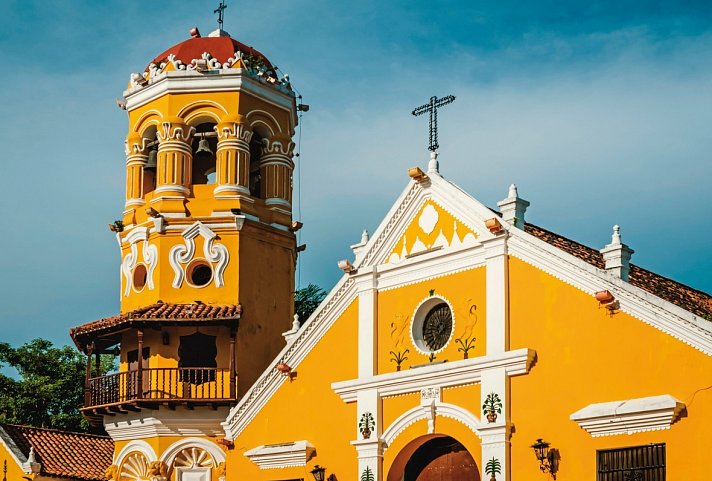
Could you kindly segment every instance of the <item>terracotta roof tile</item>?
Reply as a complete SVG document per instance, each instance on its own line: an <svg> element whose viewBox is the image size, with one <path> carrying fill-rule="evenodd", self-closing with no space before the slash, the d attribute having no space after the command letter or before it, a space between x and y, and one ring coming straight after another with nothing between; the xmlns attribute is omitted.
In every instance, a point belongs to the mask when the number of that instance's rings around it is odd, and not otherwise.
<svg viewBox="0 0 712 481"><path fill-rule="evenodd" d="M94 333L116 331L124 328L136 322L147 321L163 322L168 321L174 323L198 321L223 320L239 319L242 309L241 305L211 305L197 302L192 304L176 304L160 302L131 311L90 322L70 329L70 334L77 345L81 349L87 335Z"/></svg>
<svg viewBox="0 0 712 481"><path fill-rule="evenodd" d="M112 462L114 449L114 443L109 437L16 425L0 424L0 428L13 440L25 457L29 456L30 447L34 448L36 459L41 465L41 475L91 481L100 481L105 479L104 472Z"/></svg>
<svg viewBox="0 0 712 481"><path fill-rule="evenodd" d="M631 263L629 275L630 284L645 290L679 307L708 320L712 320L712 296L708 294L642 268ZM526 223L524 228L526 232L592 265L600 269L605 269L605 264L602 255L599 251L532 224Z"/></svg>

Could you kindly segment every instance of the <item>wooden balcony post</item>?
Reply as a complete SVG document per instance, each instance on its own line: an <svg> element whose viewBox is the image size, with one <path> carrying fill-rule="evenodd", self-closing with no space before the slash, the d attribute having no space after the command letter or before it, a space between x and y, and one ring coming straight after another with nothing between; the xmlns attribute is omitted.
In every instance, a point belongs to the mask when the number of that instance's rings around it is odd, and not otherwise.
<svg viewBox="0 0 712 481"><path fill-rule="evenodd" d="M91 375L91 359L93 348L93 343L87 345L87 359L85 380L84 401L85 407L90 405L91 403L90 379Z"/></svg>
<svg viewBox="0 0 712 481"><path fill-rule="evenodd" d="M140 400L143 396L143 335L143 330L138 328L137 333L138 352L137 359L137 376L136 397Z"/></svg>
<svg viewBox="0 0 712 481"><path fill-rule="evenodd" d="M236 398L236 379L235 358L236 354L235 350L236 346L236 329L233 325L230 332L230 352L229 365L230 387L230 396L231 400Z"/></svg>
<svg viewBox="0 0 712 481"><path fill-rule="evenodd" d="M97 351L95 354L95 377L97 378L101 376L100 363L100 353Z"/></svg>

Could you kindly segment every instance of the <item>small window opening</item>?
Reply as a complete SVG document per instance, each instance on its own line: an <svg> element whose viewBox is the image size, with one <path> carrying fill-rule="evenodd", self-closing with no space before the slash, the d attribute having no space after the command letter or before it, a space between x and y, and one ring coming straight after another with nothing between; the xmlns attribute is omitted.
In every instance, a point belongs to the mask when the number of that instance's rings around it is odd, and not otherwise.
<svg viewBox="0 0 712 481"><path fill-rule="evenodd" d="M146 284L147 280L147 270L145 264L138 264L134 270L133 275L133 286L136 291L141 291Z"/></svg>
<svg viewBox="0 0 712 481"><path fill-rule="evenodd" d="M215 172L216 166L217 136L214 130L215 123L208 122L197 125L192 144L193 159L192 168L192 184L204 184L215 183L209 181L209 175Z"/></svg>
<svg viewBox="0 0 712 481"><path fill-rule="evenodd" d="M143 193L144 195L155 190L156 188L157 171L158 143L156 131L154 126L146 138L150 139L149 144L148 157L145 167L144 165L143 182Z"/></svg>
<svg viewBox="0 0 712 481"><path fill-rule="evenodd" d="M187 276L191 284L196 287L203 287L211 282L213 273L211 265L204 260L198 259L189 264L187 271Z"/></svg>
<svg viewBox="0 0 712 481"><path fill-rule="evenodd" d="M250 194L254 197L261 197L261 180L260 165L263 145L262 144L263 137L254 131L250 143L250 171L249 184Z"/></svg>
<svg viewBox="0 0 712 481"><path fill-rule="evenodd" d="M215 381L217 364L216 359L217 354L216 337L197 332L187 336L180 336L180 343L178 351L179 358L180 378L182 382L193 384L201 384L206 382Z"/></svg>

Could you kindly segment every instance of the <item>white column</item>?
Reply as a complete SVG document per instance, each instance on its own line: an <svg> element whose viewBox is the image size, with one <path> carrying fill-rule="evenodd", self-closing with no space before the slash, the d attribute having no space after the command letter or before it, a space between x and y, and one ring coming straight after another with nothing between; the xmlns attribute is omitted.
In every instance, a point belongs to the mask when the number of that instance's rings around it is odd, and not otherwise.
<svg viewBox="0 0 712 481"><path fill-rule="evenodd" d="M485 472L485 467L490 460L494 458L499 461L501 468L501 474L496 476L499 481L509 481L511 477L509 468L510 460L510 443L509 438L510 434L509 411L509 389L510 381L504 368L497 368L483 371L481 377L481 394L480 407L483 404L488 394L495 393L502 401L502 410L494 423L489 423L485 414L481 412L481 425L478 430L478 434L481 440L482 466L482 480L489 479Z"/></svg>
<svg viewBox="0 0 712 481"><path fill-rule="evenodd" d="M376 334L377 312L377 280L375 267L371 267L371 271L364 273L359 272L359 277L357 280L358 300L358 372L359 378L370 377L376 374Z"/></svg>
<svg viewBox="0 0 712 481"><path fill-rule="evenodd" d="M376 389L358 392L357 407L356 440L351 443L357 449L358 463L358 472L355 479L361 479L362 474L366 471L371 471L374 481L382 481L383 477L382 463L383 459L384 444L381 440L382 428L382 402ZM370 432L362 433L362 424L366 426Z"/></svg>
<svg viewBox="0 0 712 481"><path fill-rule="evenodd" d="M509 325L508 310L508 268L506 232L491 239L482 242L485 249L486 271L486 353L491 354L504 352L509 349L508 329Z"/></svg>
<svg viewBox="0 0 712 481"><path fill-rule="evenodd" d="M382 468L383 444L380 439L382 431L382 403L376 389L359 392L357 402L357 416L355 420L356 440L352 442L357 451L358 461L358 472L355 479L360 479L364 471L370 471L375 481L381 481L383 477ZM371 267L371 271L359 272L357 280L358 302L358 378L366 378L374 376L377 372L377 344L376 340L377 332L377 273L375 267ZM359 424L366 414L370 414L374 424L369 437L365 439L359 428Z"/></svg>

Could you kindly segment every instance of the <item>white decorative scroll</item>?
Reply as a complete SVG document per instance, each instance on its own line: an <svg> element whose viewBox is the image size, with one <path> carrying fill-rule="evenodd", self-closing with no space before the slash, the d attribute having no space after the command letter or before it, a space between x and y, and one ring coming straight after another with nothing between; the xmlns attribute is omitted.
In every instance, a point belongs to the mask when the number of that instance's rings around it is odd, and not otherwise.
<svg viewBox="0 0 712 481"><path fill-rule="evenodd" d="M169 252L169 262L174 271L173 287L179 288L185 279L185 269L184 265L191 261L196 253L195 240L199 235L203 237L204 241L204 247L203 251L206 259L215 265L213 278L216 287L220 287L224 286L224 273L229 261L229 252L226 246L215 243L216 235L213 231L198 221L182 233L185 240L184 245L178 245L173 247Z"/></svg>
<svg viewBox="0 0 712 481"><path fill-rule="evenodd" d="M121 265L121 271L125 279L126 284L124 290L124 296L129 296L133 284L132 279L132 273L138 262L138 243L143 241L142 256L147 268L147 275L146 284L149 290L154 289L153 274L158 262L158 251L156 245L150 245L148 241L148 228L144 227L138 227L131 230L125 238L124 241L129 243L130 247L130 252L123 259Z"/></svg>

